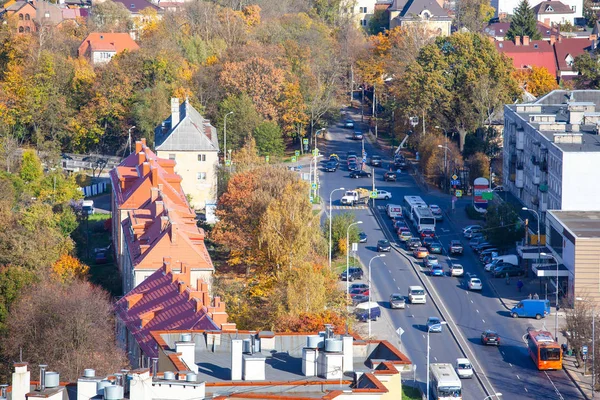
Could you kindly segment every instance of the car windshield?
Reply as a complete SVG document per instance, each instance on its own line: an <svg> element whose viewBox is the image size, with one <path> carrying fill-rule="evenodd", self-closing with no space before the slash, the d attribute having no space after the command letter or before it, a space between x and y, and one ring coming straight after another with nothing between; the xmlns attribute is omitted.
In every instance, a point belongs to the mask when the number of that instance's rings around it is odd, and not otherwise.
<svg viewBox="0 0 600 400"><path fill-rule="evenodd" d="M438 397L460 397L461 393L461 388L459 387L438 387L437 390Z"/></svg>
<svg viewBox="0 0 600 400"><path fill-rule="evenodd" d="M395 301L404 300L403 296L399 295L392 295L392 300Z"/></svg>
<svg viewBox="0 0 600 400"><path fill-rule="evenodd" d="M441 270L443 268L439 265L435 265L434 264L433 269L437 270Z"/></svg>
<svg viewBox="0 0 600 400"><path fill-rule="evenodd" d="M455 269L462 269L464 268L460 265L453 265L452 268Z"/></svg>
<svg viewBox="0 0 600 400"><path fill-rule="evenodd" d="M470 281L474 284L479 284L482 282L478 279L473 279Z"/></svg>
<svg viewBox="0 0 600 400"><path fill-rule="evenodd" d="M428 256L428 260L432 261L436 261L437 259L437 257L435 256Z"/></svg>
<svg viewBox="0 0 600 400"><path fill-rule="evenodd" d="M472 369L472 366L468 363L459 363L458 366L459 369Z"/></svg>
<svg viewBox="0 0 600 400"><path fill-rule="evenodd" d="M416 289L418 290L413 290L412 289L411 294L416 295L424 295L424 290Z"/></svg>
<svg viewBox="0 0 600 400"><path fill-rule="evenodd" d="M540 348L540 359L543 361L555 361L560 360L560 349L558 348Z"/></svg>
<svg viewBox="0 0 600 400"><path fill-rule="evenodd" d="M379 244L384 245L389 245L389 241L387 240L381 240L380 239Z"/></svg>
<svg viewBox="0 0 600 400"><path fill-rule="evenodd" d="M484 335L486 335L486 337L491 338L496 338L497 334L494 332L488 332Z"/></svg>
<svg viewBox="0 0 600 400"><path fill-rule="evenodd" d="M440 324L440 320L437 318L430 318L429 320L429 324L434 324L432 325Z"/></svg>

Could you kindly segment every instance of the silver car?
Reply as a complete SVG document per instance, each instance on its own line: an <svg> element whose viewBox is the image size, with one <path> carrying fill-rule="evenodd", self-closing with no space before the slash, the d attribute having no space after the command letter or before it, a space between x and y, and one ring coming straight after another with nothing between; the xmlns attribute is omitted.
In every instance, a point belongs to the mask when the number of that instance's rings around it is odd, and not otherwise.
<svg viewBox="0 0 600 400"><path fill-rule="evenodd" d="M405 297L402 295L398 293L393 293L390 297L389 301L390 303L390 308L393 309L405 309L406 305Z"/></svg>

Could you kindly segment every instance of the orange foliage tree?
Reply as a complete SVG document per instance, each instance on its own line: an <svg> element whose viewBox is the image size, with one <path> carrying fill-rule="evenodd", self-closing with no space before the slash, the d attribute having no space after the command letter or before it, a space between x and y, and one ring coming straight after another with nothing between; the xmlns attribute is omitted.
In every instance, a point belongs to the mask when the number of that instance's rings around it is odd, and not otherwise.
<svg viewBox="0 0 600 400"><path fill-rule="evenodd" d="M530 93L537 97L542 96L559 87L555 76L554 76L544 67L533 66L529 69L522 69L514 72L514 78L518 81L519 85Z"/></svg>
<svg viewBox="0 0 600 400"><path fill-rule="evenodd" d="M89 267L81 262L79 259L67 254L63 254L52 266L52 271L56 279L61 282L66 283L76 279L82 279L86 277L89 271Z"/></svg>

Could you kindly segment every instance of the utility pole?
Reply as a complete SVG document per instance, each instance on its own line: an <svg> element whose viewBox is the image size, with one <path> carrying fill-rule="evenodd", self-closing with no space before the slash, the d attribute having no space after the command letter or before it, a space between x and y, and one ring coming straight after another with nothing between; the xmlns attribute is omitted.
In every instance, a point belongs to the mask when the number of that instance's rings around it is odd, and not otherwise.
<svg viewBox="0 0 600 400"><path fill-rule="evenodd" d="M361 122L364 122L364 88L364 82L362 85L362 89L361 106Z"/></svg>
<svg viewBox="0 0 600 400"><path fill-rule="evenodd" d="M352 106L353 97L354 79L353 65L352 64L350 69L351 71L350 94L350 106Z"/></svg>
<svg viewBox="0 0 600 400"><path fill-rule="evenodd" d="M422 114L423 121L422 119L423 136L424 134L425 136L425 129L426 131L425 124L425 112L423 109Z"/></svg>

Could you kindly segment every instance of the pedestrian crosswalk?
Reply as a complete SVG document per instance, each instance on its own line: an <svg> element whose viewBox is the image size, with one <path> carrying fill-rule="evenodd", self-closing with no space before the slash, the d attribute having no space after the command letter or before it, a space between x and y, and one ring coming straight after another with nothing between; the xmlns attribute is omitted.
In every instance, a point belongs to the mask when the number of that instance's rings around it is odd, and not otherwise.
<svg viewBox="0 0 600 400"><path fill-rule="evenodd" d="M381 211L386 211L386 206L380 205L378 205L377 208Z"/></svg>
<svg viewBox="0 0 600 400"><path fill-rule="evenodd" d="M356 210L358 209L363 210L368 209L368 206L364 205L354 206L347 206L337 205L333 205L331 208L331 209L336 210L341 210L345 209L352 210Z"/></svg>

